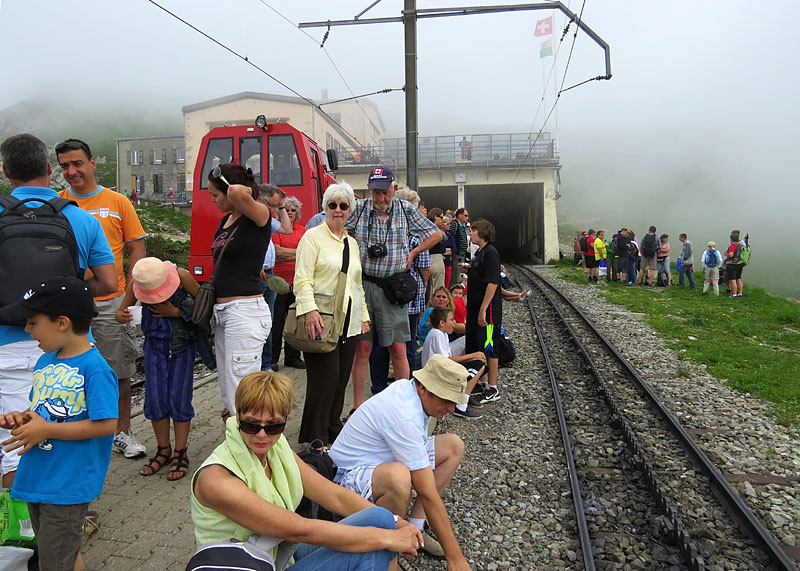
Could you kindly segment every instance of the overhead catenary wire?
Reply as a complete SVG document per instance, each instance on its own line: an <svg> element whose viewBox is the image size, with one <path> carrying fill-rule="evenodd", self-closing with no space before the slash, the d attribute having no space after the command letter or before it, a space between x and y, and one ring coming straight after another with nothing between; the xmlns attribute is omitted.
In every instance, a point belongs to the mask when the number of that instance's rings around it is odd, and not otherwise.
<svg viewBox="0 0 800 571"><path fill-rule="evenodd" d="M355 100L364 117L371 123L372 121L358 99L372 95L389 93L393 91L404 91L404 88L389 88L373 92L368 94L356 96L350 85L324 45L328 38L330 33L330 25L328 28L320 44L315 38L278 10L264 0L257 0L262 4L288 23L294 28L298 30L321 48L348 91L351 97L334 101L329 101L321 103L320 105L325 104L337 103L351 100ZM371 5L359 14L356 19L380 2L382 0L377 0Z"/></svg>
<svg viewBox="0 0 800 571"><path fill-rule="evenodd" d="M154 0L147 1L160 9L185 25L189 27L238 58L245 62L306 102L335 124L354 141L363 148L368 147L364 143L342 126L336 121L316 103L303 95L258 65L253 62L246 56L242 55L223 43L160 4Z"/></svg>
<svg viewBox="0 0 800 571"><path fill-rule="evenodd" d="M556 96L553 104L535 138L530 144L528 152L520 162L520 166L516 170L512 183L515 183L522 169L522 165L531 155L537 142L543 133L549 119L559 103L561 94L566 91L583 84L596 79L602 79L602 76L590 79L565 89L563 87L565 82L580 27L576 25L567 61L565 66L560 88ZM583 0L580 12L577 20L581 21L587 0ZM566 37L569 28L572 21L570 21L565 28L560 42ZM557 55L560 51L561 43L559 42L559 47L554 58L553 68L551 68L551 75L556 63ZM540 102L540 108L544 99L544 95L547 85L545 85L542 98ZM538 116L539 108L535 114ZM548 76L548 84L550 79Z"/></svg>

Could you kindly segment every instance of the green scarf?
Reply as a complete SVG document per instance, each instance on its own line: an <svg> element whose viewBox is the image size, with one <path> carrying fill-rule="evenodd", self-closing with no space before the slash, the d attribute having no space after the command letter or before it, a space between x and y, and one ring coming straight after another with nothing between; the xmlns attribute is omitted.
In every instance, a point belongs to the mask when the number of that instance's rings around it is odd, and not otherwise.
<svg viewBox="0 0 800 571"><path fill-rule="evenodd" d="M249 488L262 498L275 505L295 512L303 496L303 489L299 469L290 446L283 434L267 454L267 460L272 471L272 478L268 479L263 465L256 455L248 448L239 431L237 418L233 416L226 421L226 438L203 463L193 477L192 488L192 517L195 527L195 535L198 546L206 543L226 541L232 537L244 542L255 532L230 520L222 514L199 503L194 494L194 481L202 468L211 465L222 465L244 481ZM275 558L276 546L271 554Z"/></svg>

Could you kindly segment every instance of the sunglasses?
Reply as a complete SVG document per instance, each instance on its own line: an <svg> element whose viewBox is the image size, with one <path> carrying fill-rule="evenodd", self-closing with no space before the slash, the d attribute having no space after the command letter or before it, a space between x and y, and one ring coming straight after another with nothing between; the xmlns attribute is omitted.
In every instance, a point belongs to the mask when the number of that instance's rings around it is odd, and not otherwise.
<svg viewBox="0 0 800 571"><path fill-rule="evenodd" d="M349 210L350 205L347 203L342 202L337 204L336 202L329 202L327 206L329 210L336 210L337 206L341 211L345 211Z"/></svg>
<svg viewBox="0 0 800 571"><path fill-rule="evenodd" d="M216 179L220 180L226 186L222 190L223 192L227 190L230 184L225 178L222 173L220 166L215 166L211 172L211 176Z"/></svg>
<svg viewBox="0 0 800 571"><path fill-rule="evenodd" d="M295 208L286 208L287 212L297 212L297 209Z"/></svg>
<svg viewBox="0 0 800 571"><path fill-rule="evenodd" d="M69 150L77 150L81 149L85 151L90 158L91 156L91 152L89 146L84 142L80 140L76 139L68 139L55 146L55 152L59 154L63 153Z"/></svg>
<svg viewBox="0 0 800 571"><path fill-rule="evenodd" d="M277 435L283 433L286 427L286 421L282 422L270 423L263 425L253 422L242 420L240 420L238 426L241 431L252 435L256 435L263 429L267 435Z"/></svg>

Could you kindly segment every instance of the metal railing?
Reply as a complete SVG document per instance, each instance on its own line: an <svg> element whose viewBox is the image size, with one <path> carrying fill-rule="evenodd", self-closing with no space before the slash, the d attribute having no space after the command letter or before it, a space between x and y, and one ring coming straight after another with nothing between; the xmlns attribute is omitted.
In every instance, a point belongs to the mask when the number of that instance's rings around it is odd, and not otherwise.
<svg viewBox="0 0 800 571"><path fill-rule="evenodd" d="M515 133L513 134L479 134L467 136L450 136L420 137L418 147L418 164L421 169L432 169L462 166L484 167L503 166L510 167L541 166L557 164L559 159L555 140L551 138L549 133L542 133L536 141L535 135L527 133ZM382 139L380 146L357 148L338 148L338 157L340 166L360 166L383 165L396 169L406 168L406 140L401 138Z"/></svg>

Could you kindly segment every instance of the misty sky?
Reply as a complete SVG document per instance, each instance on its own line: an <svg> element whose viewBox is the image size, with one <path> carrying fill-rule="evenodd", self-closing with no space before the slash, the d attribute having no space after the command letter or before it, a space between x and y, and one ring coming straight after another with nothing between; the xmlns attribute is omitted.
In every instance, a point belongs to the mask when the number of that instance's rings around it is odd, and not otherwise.
<svg viewBox="0 0 800 571"><path fill-rule="evenodd" d="M720 242L731 227L740 227L777 245L783 242L800 209L796 167L800 153L800 63L800 32L791 24L800 20L800 2L789 1L757 4L741 1L672 0L659 2L587 0L583 18L611 47L613 78L565 92L546 128L557 137L563 165L560 207L582 220L598 216L614 225L649 225L646 216L695 229L713 227ZM3 73L0 109L32 95L60 92L66 109L80 102L89 107L101 104L123 113L139 107L172 110L178 115L180 106L246 90L288 94L282 87L145 0L52 2L37 0L0 0L0 39ZM538 12L425 20L419 23L420 131L421 135L520 132L530 130L553 59L539 60L540 38L533 37L534 24L548 13ZM311 98L318 100L324 87L332 98L350 95L320 47L258 0L162 0L161 4ZM403 86L403 37L401 24L333 28L325 46L356 94ZM294 22L352 18L372 1L264 0ZM567 86L604 72L602 51L585 35L579 34L566 81ZM403 95L395 93L375 97L391 136L403 136ZM399 16L402 0L384 0L366 16ZM571 31L559 56L554 81L560 84L572 36ZM417 0L420 8L465 5L467 0ZM553 100L552 82L535 126L537 131ZM556 48L565 21L556 15ZM318 42L325 30L307 30ZM478 0L474 4L502 4L506 1ZM569 8L579 12L582 3L572 0Z"/></svg>

